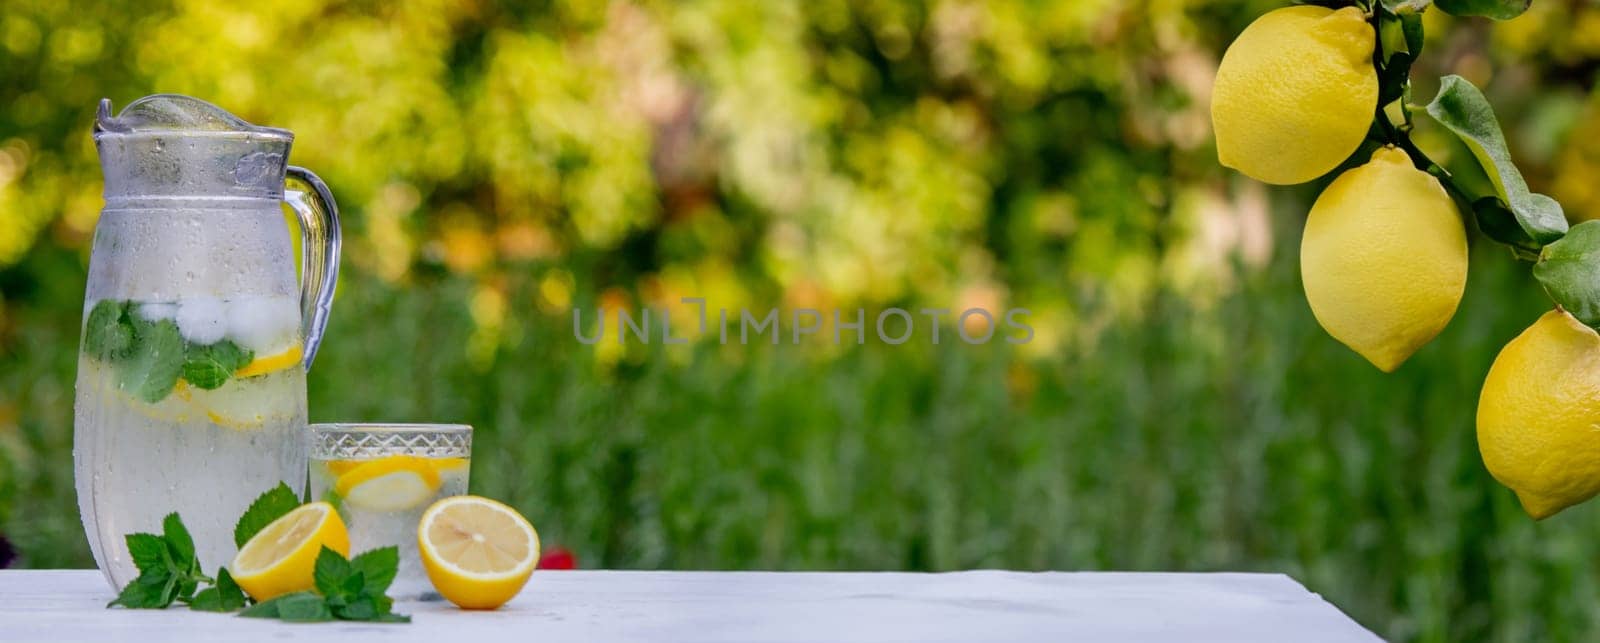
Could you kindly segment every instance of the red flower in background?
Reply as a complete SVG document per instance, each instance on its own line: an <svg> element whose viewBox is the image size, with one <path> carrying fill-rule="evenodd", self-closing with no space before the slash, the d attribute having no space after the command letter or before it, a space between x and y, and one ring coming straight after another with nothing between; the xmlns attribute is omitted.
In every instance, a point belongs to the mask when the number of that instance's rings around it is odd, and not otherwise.
<svg viewBox="0 0 1600 643"><path fill-rule="evenodd" d="M562 547L555 547L541 555L537 565L537 569L544 570L571 570L576 569L576 559L570 550Z"/></svg>

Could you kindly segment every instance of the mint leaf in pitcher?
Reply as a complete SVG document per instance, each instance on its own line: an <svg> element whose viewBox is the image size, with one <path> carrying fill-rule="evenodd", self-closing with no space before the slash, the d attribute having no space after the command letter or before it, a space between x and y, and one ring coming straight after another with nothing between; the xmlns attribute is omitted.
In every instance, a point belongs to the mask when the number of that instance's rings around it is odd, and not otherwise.
<svg viewBox="0 0 1600 643"><path fill-rule="evenodd" d="M151 404L161 401L173 390L182 371L184 347L182 337L175 323L171 320L149 321L134 314L130 315L133 334L133 344L126 362L118 368L118 381L120 388Z"/></svg>
<svg viewBox="0 0 1600 643"><path fill-rule="evenodd" d="M249 363L253 356L251 352L241 348L231 341L223 340L207 345L189 344L185 350L185 360L182 366L182 376L188 382L198 388L206 390L213 390L223 385L235 371Z"/></svg>
<svg viewBox="0 0 1600 643"><path fill-rule="evenodd" d="M121 300L103 299L92 308L85 322L84 333L84 350L89 356L106 361L112 361L128 356L133 344L133 328L127 318L127 304Z"/></svg>

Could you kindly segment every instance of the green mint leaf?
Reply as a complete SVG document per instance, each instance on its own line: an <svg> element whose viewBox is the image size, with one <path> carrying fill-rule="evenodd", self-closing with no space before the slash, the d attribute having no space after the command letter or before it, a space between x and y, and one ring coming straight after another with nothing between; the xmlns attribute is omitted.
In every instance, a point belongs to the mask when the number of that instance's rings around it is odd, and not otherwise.
<svg viewBox="0 0 1600 643"><path fill-rule="evenodd" d="M242 608L246 602L247 598L243 591L237 584L226 567L219 567L216 577L215 589L220 592L224 605L232 605L232 609Z"/></svg>
<svg viewBox="0 0 1600 643"><path fill-rule="evenodd" d="M257 497L235 525L234 537L237 547L243 547L259 530L301 505L299 496L284 482Z"/></svg>
<svg viewBox="0 0 1600 643"><path fill-rule="evenodd" d="M1492 108L1482 93L1472 84L1459 76L1450 75L1442 78L1440 92L1426 107L1426 112L1452 132L1467 146L1492 183L1497 197L1508 207L1529 238L1542 245L1551 243L1566 234L1568 225L1560 204L1546 195L1531 192L1511 158L1509 149Z"/></svg>
<svg viewBox="0 0 1600 643"><path fill-rule="evenodd" d="M341 518L348 522L347 517L343 512L343 497L333 488L331 487L322 494L321 500L331 505L334 509L340 513Z"/></svg>
<svg viewBox="0 0 1600 643"><path fill-rule="evenodd" d="M183 573L190 573L198 570L198 562L195 556L195 546L191 536L178 514L174 512L166 515L163 520L163 532L165 543L170 553L172 561L175 566L175 571Z"/></svg>
<svg viewBox="0 0 1600 643"><path fill-rule="evenodd" d="M83 332L85 352L92 357L105 361L113 361L127 356L133 344L133 328L126 318L127 306L125 302L111 299L103 299L92 308L86 320Z"/></svg>
<svg viewBox="0 0 1600 643"><path fill-rule="evenodd" d="M343 556L323 545L316 560L313 572L313 578L317 591L329 598L343 596L345 583L353 574L354 570L348 560Z"/></svg>
<svg viewBox="0 0 1600 643"><path fill-rule="evenodd" d="M366 593L379 596L384 594L392 583L397 573L398 565L398 550L396 546L387 546L370 550L360 554L351 560L351 565L364 576L365 584L362 590Z"/></svg>
<svg viewBox="0 0 1600 643"><path fill-rule="evenodd" d="M215 586L205 589L198 593L190 604L191 609L202 611L225 612L237 611L245 606L245 595L235 582L226 568L219 568L217 573Z"/></svg>
<svg viewBox="0 0 1600 643"><path fill-rule="evenodd" d="M332 613L321 597L309 592L285 595L276 600L281 600L278 610L280 620L292 622L318 622L332 620Z"/></svg>
<svg viewBox="0 0 1600 643"><path fill-rule="evenodd" d="M332 614L321 596L309 591L303 591L283 595L247 608L240 612L239 616L253 618L270 618L293 622L315 622L332 620Z"/></svg>
<svg viewBox="0 0 1600 643"><path fill-rule="evenodd" d="M182 369L184 379L196 387L207 390L216 389L226 382L236 370L251 361L252 354L228 340L222 340L213 344L206 345L188 344L185 350L185 360Z"/></svg>
<svg viewBox="0 0 1600 643"><path fill-rule="evenodd" d="M159 609L167 607L172 602L173 597L170 592L176 579L169 571L163 568L153 568L143 573L124 587L117 598L108 603L106 607L119 606L134 609Z"/></svg>
<svg viewBox="0 0 1600 643"><path fill-rule="evenodd" d="M214 361L206 360L190 360L183 363L182 374L183 379L193 386L205 390L213 390L223 385L229 379L229 372Z"/></svg>
<svg viewBox="0 0 1600 643"><path fill-rule="evenodd" d="M198 591L189 603L190 609L198 611L219 612L227 612L234 611L223 607L220 592L217 588L213 587Z"/></svg>
<svg viewBox="0 0 1600 643"><path fill-rule="evenodd" d="M362 594L348 604L340 607L333 608L334 615L343 620L385 623L410 623L410 616L391 613L393 602L389 597L382 595Z"/></svg>
<svg viewBox="0 0 1600 643"><path fill-rule="evenodd" d="M238 616L248 618L260 618L275 619L279 617L279 600L284 596L280 596L266 601L257 603L246 608L241 611Z"/></svg>
<svg viewBox="0 0 1600 643"><path fill-rule="evenodd" d="M364 574L359 571L354 571L339 585L340 594L349 602L362 595L366 584L366 580Z"/></svg>
<svg viewBox="0 0 1600 643"><path fill-rule="evenodd" d="M333 608L334 615L342 620L365 621L375 619L380 613L372 596L368 595L361 595L356 599L343 606Z"/></svg>
<svg viewBox="0 0 1600 643"><path fill-rule="evenodd" d="M161 401L171 392L181 374L183 361L183 340L177 327L172 320L148 321L135 315L131 315L134 341L131 353L118 370L119 386L144 401L152 404Z"/></svg>
<svg viewBox="0 0 1600 643"><path fill-rule="evenodd" d="M1434 0L1434 4L1447 13L1457 16L1467 17L1471 16L1491 18L1497 20L1508 20L1518 17L1530 7L1532 0Z"/></svg>
<svg viewBox="0 0 1600 643"><path fill-rule="evenodd" d="M132 560L141 574L153 570L167 570L168 551L166 543L163 537L147 533L134 533L124 536Z"/></svg>

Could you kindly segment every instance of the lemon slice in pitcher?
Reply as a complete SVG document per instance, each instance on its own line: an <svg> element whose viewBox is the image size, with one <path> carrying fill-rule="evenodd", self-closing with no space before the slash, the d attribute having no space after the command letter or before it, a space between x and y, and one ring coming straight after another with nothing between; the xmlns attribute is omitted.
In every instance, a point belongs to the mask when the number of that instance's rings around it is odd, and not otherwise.
<svg viewBox="0 0 1600 643"><path fill-rule="evenodd" d="M423 565L433 586L444 598L465 609L494 609L511 600L525 585L540 556L540 544L538 534L527 520L512 508L497 501L475 496L453 496L438 501L425 511L418 527L418 542Z"/></svg>
<svg viewBox="0 0 1600 643"><path fill-rule="evenodd" d="M335 483L335 492L353 506L378 512L400 511L421 505L433 497L440 487L440 476L427 458L408 455L392 455L362 463L339 476Z"/></svg>
<svg viewBox="0 0 1600 643"><path fill-rule="evenodd" d="M303 358L303 348L297 343L279 352L269 355L257 357L247 364L235 371L234 377L241 379L253 377L277 371L300 364Z"/></svg>

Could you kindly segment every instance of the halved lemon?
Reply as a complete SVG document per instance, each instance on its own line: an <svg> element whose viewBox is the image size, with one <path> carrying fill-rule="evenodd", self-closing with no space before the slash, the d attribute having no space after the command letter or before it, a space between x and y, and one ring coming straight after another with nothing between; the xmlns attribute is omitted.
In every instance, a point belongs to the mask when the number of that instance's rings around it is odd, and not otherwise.
<svg viewBox="0 0 1600 643"><path fill-rule="evenodd" d="M299 344L295 344L286 349L271 355L258 357L234 372L234 377L242 379L277 371L300 363L303 358L303 349Z"/></svg>
<svg viewBox="0 0 1600 643"><path fill-rule="evenodd" d="M313 502L301 506L264 527L243 546L230 565L230 571L237 584L256 601L264 601L286 593L313 589L315 561L324 545L346 557L349 553L349 540L345 525L331 505L325 502Z"/></svg>
<svg viewBox="0 0 1600 643"><path fill-rule="evenodd" d="M398 511L418 506L428 501L440 488L440 476L428 458L398 454L363 462L339 476L335 483L335 491L351 505L364 509L381 512Z"/></svg>
<svg viewBox="0 0 1600 643"><path fill-rule="evenodd" d="M540 554L539 538L532 525L514 509L500 502L476 496L454 496L437 501L424 512L418 527L418 542L423 565L433 586L444 598L464 609L494 609L511 600L522 589L535 567Z"/></svg>

